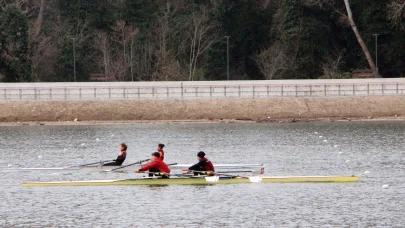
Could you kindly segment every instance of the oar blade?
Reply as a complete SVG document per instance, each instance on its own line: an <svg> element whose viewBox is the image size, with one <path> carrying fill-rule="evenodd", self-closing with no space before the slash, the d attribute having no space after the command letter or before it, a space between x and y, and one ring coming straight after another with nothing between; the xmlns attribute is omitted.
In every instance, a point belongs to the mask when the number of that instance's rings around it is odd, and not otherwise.
<svg viewBox="0 0 405 228"><path fill-rule="evenodd" d="M262 181L262 175L258 175L260 176L253 176L249 177L250 182L255 183L261 183Z"/></svg>
<svg viewBox="0 0 405 228"><path fill-rule="evenodd" d="M219 180L219 176L215 175L217 176L211 176L205 177L205 180L208 182L218 182Z"/></svg>

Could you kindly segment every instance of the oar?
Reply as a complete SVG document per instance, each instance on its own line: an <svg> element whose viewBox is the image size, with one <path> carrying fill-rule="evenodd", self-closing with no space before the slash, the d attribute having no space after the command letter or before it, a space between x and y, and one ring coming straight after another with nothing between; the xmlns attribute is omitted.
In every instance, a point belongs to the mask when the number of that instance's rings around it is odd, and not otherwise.
<svg viewBox="0 0 405 228"><path fill-rule="evenodd" d="M99 164L106 162L115 161L113 160L104 160L106 161L102 161L91 163L85 164L74 166L69 166L72 167L79 167L86 166L90 165Z"/></svg>
<svg viewBox="0 0 405 228"><path fill-rule="evenodd" d="M168 166L176 165L179 163L171 163L169 164L165 164ZM141 172L137 172L140 173L149 173L145 171L139 171ZM163 174L163 172L151 172L154 173L159 173Z"/></svg>
<svg viewBox="0 0 405 228"><path fill-rule="evenodd" d="M262 181L262 173L258 176L247 177L236 175L230 175L225 173L229 173L248 172L254 172L252 171L231 171L219 172L201 171L193 171L195 172L208 175L214 174L214 176L209 176L205 177L206 181L209 182L218 182L219 180L219 176L224 176L232 178L238 178L249 179L250 181L251 182L258 183Z"/></svg>
<svg viewBox="0 0 405 228"><path fill-rule="evenodd" d="M192 173L197 173L208 175L214 174L214 175L216 174L221 175L219 174L234 173L252 173L255 171L247 170L243 170L227 171L220 171L216 172L208 171L198 171L190 170L187 172Z"/></svg>
<svg viewBox="0 0 405 228"><path fill-rule="evenodd" d="M179 163L169 163L171 164L167 164L167 166L176 165ZM120 168L116 168L117 169L111 170L105 170L108 171L114 171L118 169ZM141 173L148 173L146 172L140 171L142 172L138 172ZM117 171L120 172L125 172L123 171ZM145 161L141 161L141 163L143 162ZM121 168L125 168L123 167L119 167ZM135 164L137 164L136 162Z"/></svg>
<svg viewBox="0 0 405 228"><path fill-rule="evenodd" d="M153 174L156 176L164 176L162 175L169 176L185 177L193 177L193 175L191 174L178 174L172 173L158 172L154 172L142 171L138 173Z"/></svg>
<svg viewBox="0 0 405 228"><path fill-rule="evenodd" d="M105 172L110 172L125 168L131 166L138 164L140 164L144 162L151 160L149 159L144 159L146 160L141 160L137 162L127 165L116 168L109 170L102 171Z"/></svg>

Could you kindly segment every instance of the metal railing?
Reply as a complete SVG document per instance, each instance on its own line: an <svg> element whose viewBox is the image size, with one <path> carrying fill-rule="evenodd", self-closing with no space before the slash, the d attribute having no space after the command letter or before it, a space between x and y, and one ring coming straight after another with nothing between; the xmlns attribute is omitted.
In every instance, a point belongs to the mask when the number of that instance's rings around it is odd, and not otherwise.
<svg viewBox="0 0 405 228"><path fill-rule="evenodd" d="M246 98L295 97L337 97L364 96L405 95L405 80L399 79L393 79L388 81L382 80L335 80L281 81L248 81L218 82L143 82L113 83L60 83L0 84L0 101L67 101L128 100L181 99L179 100L193 99L213 99Z"/></svg>

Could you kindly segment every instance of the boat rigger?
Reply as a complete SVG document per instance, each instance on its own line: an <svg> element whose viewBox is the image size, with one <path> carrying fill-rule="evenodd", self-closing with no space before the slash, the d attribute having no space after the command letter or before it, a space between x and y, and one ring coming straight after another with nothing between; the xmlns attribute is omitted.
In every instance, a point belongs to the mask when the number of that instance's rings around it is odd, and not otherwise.
<svg viewBox="0 0 405 228"><path fill-rule="evenodd" d="M25 187L40 187L63 186L99 186L122 185L201 185L224 184L241 184L252 183L249 178L243 177L220 177L217 182L212 182L208 181L203 177L173 177L168 179L158 178L150 178L128 179L106 180L73 181L40 182L26 182L21 185ZM357 182L360 178L357 176L272 176L262 177L261 183L343 183Z"/></svg>

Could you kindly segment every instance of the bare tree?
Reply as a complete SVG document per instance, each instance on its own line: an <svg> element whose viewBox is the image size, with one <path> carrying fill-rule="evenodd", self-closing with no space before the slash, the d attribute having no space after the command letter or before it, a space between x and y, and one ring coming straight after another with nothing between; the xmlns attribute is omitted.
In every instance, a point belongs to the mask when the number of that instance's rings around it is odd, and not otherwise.
<svg viewBox="0 0 405 228"><path fill-rule="evenodd" d="M325 5L327 5L331 7L338 13L344 17L348 22L352 29L362 49L367 60L371 70L376 71L376 67L374 62L370 54L369 50L367 46L364 42L356 25L354 21L353 14L351 9L349 0L343 0L345 5L346 10L346 14L345 14L333 6L334 1L324 0L302 0L309 5L317 5L321 7Z"/></svg>
<svg viewBox="0 0 405 228"><path fill-rule="evenodd" d="M95 47L102 52L102 56L99 60L99 65L103 67L104 71L104 74L109 74L109 66L110 58L109 60L110 54L110 43L108 34L104 32L98 32L95 39L96 45Z"/></svg>
<svg viewBox="0 0 405 228"><path fill-rule="evenodd" d="M134 36L139 33L139 29L134 29L131 27L126 25L125 21L121 20L117 21L115 26L111 28L116 32L112 35L112 39L113 39L122 45L122 54L114 59L120 63L113 63L116 74L114 75L117 76L120 80L124 80L126 76L128 68L128 65L131 67L132 63L128 64L128 61L129 60L127 59L132 60L132 58L128 58L127 48L127 44L131 41L132 41ZM122 67L123 68L118 70L118 67Z"/></svg>
<svg viewBox="0 0 405 228"><path fill-rule="evenodd" d="M218 26L215 21L210 18L208 8L202 7L197 11L193 12L191 16L191 21L189 25L188 32L188 39L190 43L189 64L189 81L194 80L194 76L196 71L199 58L211 45L219 40Z"/></svg>
<svg viewBox="0 0 405 228"><path fill-rule="evenodd" d="M332 79L336 78L341 74L340 67L343 63L344 65L344 56L345 50L340 50L336 49L333 53L324 58L324 62L322 64L323 73L324 73L323 77L325 78Z"/></svg>
<svg viewBox="0 0 405 228"><path fill-rule="evenodd" d="M152 80L168 80L171 78L178 78L182 74L180 64L177 58L183 51L186 46L186 39L184 39L184 22L176 18L176 17L186 5L184 0L166 0L165 6L160 9L160 16L157 21L155 28L153 32L154 36L154 41L156 44L156 61L155 70L152 76Z"/></svg>
<svg viewBox="0 0 405 228"><path fill-rule="evenodd" d="M281 77L280 73L286 69L288 68L288 60L284 50L279 44L275 44L270 47L266 49L262 49L260 53L257 54L253 57L252 58L256 63L258 67L261 72L265 77L268 80L270 80Z"/></svg>
<svg viewBox="0 0 405 228"><path fill-rule="evenodd" d="M34 39L38 37L42 29L42 26L44 19L45 4L45 0L40 0L39 12L34 26L34 31L35 29L34 35Z"/></svg>
<svg viewBox="0 0 405 228"><path fill-rule="evenodd" d="M394 25L403 30L405 29L405 1L403 0L392 0L392 2L388 4L388 16Z"/></svg>

